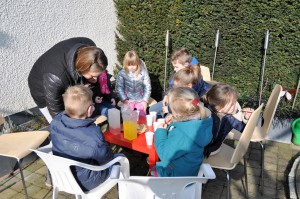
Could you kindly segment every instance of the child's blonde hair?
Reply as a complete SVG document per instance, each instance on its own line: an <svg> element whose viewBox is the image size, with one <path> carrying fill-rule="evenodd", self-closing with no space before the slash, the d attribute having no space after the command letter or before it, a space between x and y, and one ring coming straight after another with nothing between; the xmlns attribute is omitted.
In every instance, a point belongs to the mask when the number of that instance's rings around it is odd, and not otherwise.
<svg viewBox="0 0 300 199"><path fill-rule="evenodd" d="M86 117L88 108L93 104L92 98L93 94L93 93L89 87L82 85L76 85L68 88L63 95L63 99L65 108L65 111L68 116L72 118L81 118Z"/></svg>
<svg viewBox="0 0 300 199"><path fill-rule="evenodd" d="M175 121L184 121L189 120L194 117L203 113L204 109L204 107L203 106L199 104L199 97L197 93L192 88L186 87L176 87L178 88L173 88L169 91L168 95L168 99L169 105L172 111L173 117ZM203 116L200 117L203 118Z"/></svg>
<svg viewBox="0 0 300 199"><path fill-rule="evenodd" d="M128 68L127 67L131 65L136 66L137 66L137 69L135 73L136 75L139 74L139 73L141 69L141 65L142 63L139 57L135 51L131 50L132 51L129 51L125 54L123 62L123 66L126 72L128 72Z"/></svg>
<svg viewBox="0 0 300 199"><path fill-rule="evenodd" d="M179 86L184 87L188 86L190 84L195 85L197 84L199 79L201 76L201 74L200 65L196 64L190 67L184 68L180 70L174 74L174 83L175 81L177 82Z"/></svg>
<svg viewBox="0 0 300 199"><path fill-rule="evenodd" d="M179 61L178 62L178 63L183 65L187 63L189 64L192 58L189 54L186 48L182 48L174 52L171 58L171 62Z"/></svg>
<svg viewBox="0 0 300 199"><path fill-rule="evenodd" d="M223 83L218 83L214 85L213 85L210 90L206 93L206 96L204 96L204 102L208 104L214 111L217 111L217 108L220 109L224 108L227 104L231 103L232 104L236 103L238 96L236 90L227 84Z"/></svg>

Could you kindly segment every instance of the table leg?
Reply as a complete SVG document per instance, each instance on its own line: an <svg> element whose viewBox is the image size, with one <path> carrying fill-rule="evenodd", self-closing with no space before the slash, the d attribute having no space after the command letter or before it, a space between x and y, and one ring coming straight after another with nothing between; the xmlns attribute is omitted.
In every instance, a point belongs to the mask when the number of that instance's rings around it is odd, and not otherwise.
<svg viewBox="0 0 300 199"><path fill-rule="evenodd" d="M149 169L151 170L154 165L155 167L155 165L158 160L159 159L157 154L155 150L154 152L152 152L149 154L148 161L147 161L149 165Z"/></svg>

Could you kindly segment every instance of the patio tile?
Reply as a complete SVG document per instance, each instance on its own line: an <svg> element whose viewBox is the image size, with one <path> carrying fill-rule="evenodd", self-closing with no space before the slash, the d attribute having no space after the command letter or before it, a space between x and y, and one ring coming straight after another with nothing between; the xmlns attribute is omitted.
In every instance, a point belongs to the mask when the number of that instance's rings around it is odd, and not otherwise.
<svg viewBox="0 0 300 199"><path fill-rule="evenodd" d="M290 168L293 155L300 153L288 147L289 145L271 142L268 141L265 152L265 163L264 167L265 175L264 184L265 192L264 196L261 196L259 188L260 180L260 160L261 156L259 146L258 144L252 143L248 153L249 155L247 161L247 173L249 189L249 198L257 199L268 198L286 198L287 175ZM26 184L30 198L35 199L48 199L52 198L52 189L45 186L44 182L45 176L48 170L44 163L40 158L27 167L23 170L25 177ZM224 172L218 169L213 169L217 177L215 180L210 180L207 184L203 185L203 191L202 198L206 199L217 198L226 198L226 176ZM19 171L14 172L18 175L8 178L2 178L0 184L0 198L10 199L13 198L23 198L25 197L22 183L20 179ZM241 198L245 198L245 193L243 181L244 181L244 168L242 163L240 163L230 172L231 176L231 198L237 199ZM144 155L138 154L134 152L113 146L116 151L123 153L127 156L130 162L131 170L131 175L145 175L147 172L147 164ZM103 197L105 199L114 199L118 197L118 191L116 186ZM63 198L68 199L75 198L74 196L66 193L60 192L59 195L59 199ZM286 155L280 155L282 151ZM229 144L234 144L233 142L229 142Z"/></svg>
<svg viewBox="0 0 300 199"><path fill-rule="evenodd" d="M30 196L34 199L41 199L41 198L45 199L50 198L48 199L52 198L52 188L51 190L47 189L40 189L40 190Z"/></svg>
<svg viewBox="0 0 300 199"><path fill-rule="evenodd" d="M0 193L1 198L9 199L10 198L17 194L18 194L18 192L12 189L6 189L1 192Z"/></svg>

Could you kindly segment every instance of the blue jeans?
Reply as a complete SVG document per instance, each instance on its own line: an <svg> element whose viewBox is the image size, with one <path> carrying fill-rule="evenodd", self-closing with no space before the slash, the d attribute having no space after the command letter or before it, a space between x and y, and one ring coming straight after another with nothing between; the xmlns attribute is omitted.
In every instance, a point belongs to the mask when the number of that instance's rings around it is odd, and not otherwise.
<svg viewBox="0 0 300 199"><path fill-rule="evenodd" d="M160 101L150 107L149 110L149 112L154 111L158 112L157 113L157 118L163 118L163 114L164 116L162 106L162 101Z"/></svg>
<svg viewBox="0 0 300 199"><path fill-rule="evenodd" d="M102 115L108 117L108 109L115 108L117 108L111 104L107 102L101 102L101 103L98 107L98 108L100 115Z"/></svg>

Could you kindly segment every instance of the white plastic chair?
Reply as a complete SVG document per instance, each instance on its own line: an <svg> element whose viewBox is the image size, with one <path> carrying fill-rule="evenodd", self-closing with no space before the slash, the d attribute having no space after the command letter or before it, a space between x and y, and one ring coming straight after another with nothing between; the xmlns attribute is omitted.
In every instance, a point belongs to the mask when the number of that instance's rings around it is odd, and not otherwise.
<svg viewBox="0 0 300 199"><path fill-rule="evenodd" d="M208 179L215 179L215 174L209 164L202 164L199 171L198 176L180 177L153 177L131 176L127 179L121 179L118 181L119 191L119 199L181 199L197 199L201 198L202 188L202 184L207 182Z"/></svg>
<svg viewBox="0 0 300 199"><path fill-rule="evenodd" d="M123 178L129 177L130 173L129 168L129 162L127 158L123 156L116 157L105 165L97 166L87 164L61 157L53 155L52 152L52 146L51 144L33 151L43 160L50 171L52 179L53 187L53 199L58 198L58 192L63 191L70 194L74 194L77 199L96 199L100 198L116 185L120 175L115 175L116 173L119 174L121 173ZM73 166L77 166L95 171L99 171L104 170L108 168L118 162L122 165L120 166L113 166L110 177L105 181L95 188L87 192L82 191L81 187L79 186L72 173L70 167Z"/></svg>

